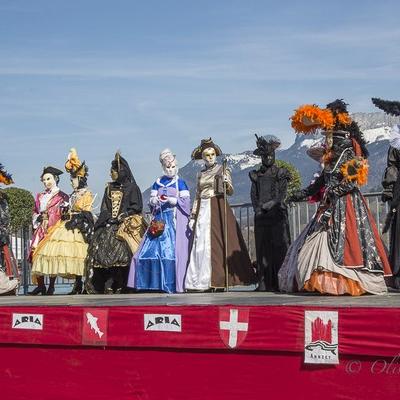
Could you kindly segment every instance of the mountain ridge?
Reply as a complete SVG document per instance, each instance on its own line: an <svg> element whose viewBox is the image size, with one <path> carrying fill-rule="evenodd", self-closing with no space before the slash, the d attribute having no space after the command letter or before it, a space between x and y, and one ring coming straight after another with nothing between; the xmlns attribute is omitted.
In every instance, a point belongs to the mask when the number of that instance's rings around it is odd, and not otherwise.
<svg viewBox="0 0 400 400"><path fill-rule="evenodd" d="M367 185L363 187L363 192L381 191L381 180L386 164L387 151L389 147L390 131L391 126L400 123L400 118L389 116L380 112L371 113L355 113L350 116L359 124L364 135L369 153L369 176ZM250 202L250 182L248 173L262 163L260 157L254 156L252 150L246 150L240 153L230 154L223 154L220 159L227 158L227 166L231 169L235 192L230 199L230 204L246 203ZM312 179L315 172L319 171L319 165L306 154L307 149L317 142L323 140L322 135L295 135L294 143L286 149L277 149L276 158L291 163L299 170L302 180L302 187L306 187ZM179 169L179 175L187 184L190 189L191 195L194 196L196 185L196 178L203 165L202 161L191 161ZM150 188L143 193L144 202L148 203Z"/></svg>

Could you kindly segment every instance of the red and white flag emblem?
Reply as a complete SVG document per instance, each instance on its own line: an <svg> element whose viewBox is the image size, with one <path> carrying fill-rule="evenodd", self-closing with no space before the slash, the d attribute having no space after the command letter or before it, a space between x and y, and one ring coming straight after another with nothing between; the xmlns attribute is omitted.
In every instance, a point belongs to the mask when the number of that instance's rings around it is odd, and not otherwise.
<svg viewBox="0 0 400 400"><path fill-rule="evenodd" d="M88 309L84 309L83 312L82 339L82 344L89 345L107 345L108 327L108 309L103 309L92 308Z"/></svg>
<svg viewBox="0 0 400 400"><path fill-rule="evenodd" d="M239 347L241 343L245 340L249 327L249 309L245 308L237 308L221 307L219 310L219 328L220 336L225 345L230 348L234 348Z"/></svg>

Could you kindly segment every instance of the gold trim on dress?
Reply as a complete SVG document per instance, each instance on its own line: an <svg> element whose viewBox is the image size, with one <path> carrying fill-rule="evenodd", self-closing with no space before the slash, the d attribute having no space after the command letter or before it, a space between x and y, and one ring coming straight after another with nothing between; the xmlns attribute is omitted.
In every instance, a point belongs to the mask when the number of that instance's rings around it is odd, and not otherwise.
<svg viewBox="0 0 400 400"><path fill-rule="evenodd" d="M112 190L110 191L110 195L112 206L112 218L117 218L119 214L119 211L121 206L123 194L123 192L119 190Z"/></svg>

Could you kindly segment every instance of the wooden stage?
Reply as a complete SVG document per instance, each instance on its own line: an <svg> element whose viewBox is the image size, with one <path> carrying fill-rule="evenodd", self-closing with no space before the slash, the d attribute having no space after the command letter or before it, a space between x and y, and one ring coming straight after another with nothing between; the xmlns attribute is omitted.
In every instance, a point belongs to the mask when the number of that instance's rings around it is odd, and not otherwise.
<svg viewBox="0 0 400 400"><path fill-rule="evenodd" d="M40 296L6 296L0 297L0 306L40 306L79 306L88 307L99 306L103 307L124 306L132 307L137 306L218 306L227 305L250 306L276 306L329 307L363 307L386 308L400 308L400 292L392 292L386 295L364 295L359 297L343 296L334 296L314 294L287 294L263 292L237 291L226 293L193 293L177 294L143 293L112 295L76 295L72 296L66 295Z"/></svg>

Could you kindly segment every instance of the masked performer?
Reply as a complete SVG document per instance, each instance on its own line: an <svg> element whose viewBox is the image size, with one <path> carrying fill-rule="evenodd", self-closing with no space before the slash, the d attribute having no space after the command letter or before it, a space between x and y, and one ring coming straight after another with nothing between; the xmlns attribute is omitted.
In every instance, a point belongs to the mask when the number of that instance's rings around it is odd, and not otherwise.
<svg viewBox="0 0 400 400"><path fill-rule="evenodd" d="M37 250L51 237L52 229L60 220L64 208L68 206L68 195L61 191L58 187L59 177L63 172L56 168L50 166L44 168L41 178L46 190L36 195L33 217L33 225L34 231L31 246L32 272L33 277L37 280L37 287L28 294L35 295L40 294L44 295L46 294L50 295L54 294L54 286L56 277L53 273L52 268L45 263L42 263L42 256L37 257ZM50 275L50 280L49 287L46 293L46 287L44 281L44 275Z"/></svg>
<svg viewBox="0 0 400 400"><path fill-rule="evenodd" d="M179 177L176 158L168 148L160 153L160 160L164 173L153 185L150 198L150 206L153 216L153 220L145 235L140 249L132 260L128 283L128 286L143 290L156 290L170 293L177 292L183 292L183 286L188 258L188 248L189 230L188 226L190 213L190 194L186 183ZM162 232L156 230L160 220L163 225Z"/></svg>
<svg viewBox="0 0 400 400"><path fill-rule="evenodd" d="M289 248L278 274L278 278L280 290L287 292L291 292L295 291L297 267L298 253L304 243L304 241L307 236L309 228L314 224L314 219L312 218L307 225ZM310 183L311 188L317 180L319 180L323 171L323 158L326 148L324 142L317 142L306 151L306 153L309 157L318 162L321 168L318 172L314 173L313 178ZM325 185L320 182L316 185L321 188L315 190L311 195L305 199L311 204L320 202L324 199Z"/></svg>
<svg viewBox="0 0 400 400"><path fill-rule="evenodd" d="M74 288L70 294L77 294L82 292L82 278L84 272L88 246L88 239L93 231L94 221L91 211L92 209L93 197L87 186L87 181L88 169L84 161L82 164L75 149L71 149L65 167L71 178L71 184L74 190L69 199L69 205L65 209L61 219L52 228L48 230L47 239L39 243L35 251L33 267L33 272L37 274L48 275L53 277L58 275L68 279L75 278Z"/></svg>
<svg viewBox="0 0 400 400"><path fill-rule="evenodd" d="M88 267L94 270L93 281L95 292L108 294L120 293L126 285L127 277L132 256L139 246L143 234L142 209L142 196L139 188L135 181L128 163L118 152L111 164L111 174L112 182L107 184L103 198L99 217L95 224L95 231L88 250Z"/></svg>
<svg viewBox="0 0 400 400"><path fill-rule="evenodd" d="M279 291L278 276L278 272L285 257L288 248L290 244L290 235L287 206L284 201L287 194L287 187L290 180L290 174L287 169L278 167L275 163L275 150L280 146L280 140L272 134L262 138L256 135L257 139L257 148L252 154L262 157L262 165L258 170L254 170L249 173L251 184L251 200L255 214L254 221L254 228L257 260L258 286L258 291Z"/></svg>
<svg viewBox="0 0 400 400"><path fill-rule="evenodd" d="M10 223L10 217L7 196L4 191L0 191L0 295L4 295L15 294L17 288L19 283L17 279L9 279L12 277L16 278L18 275L16 262L9 247ZM12 184L13 182L11 175L7 173L2 164L0 164L0 183L7 185Z"/></svg>
<svg viewBox="0 0 400 400"><path fill-rule="evenodd" d="M321 128L326 137L326 149L323 157L324 168L320 177L312 184L305 189L298 191L288 201L301 201L318 192L324 187L324 194L317 211L311 222L307 225L306 229L292 245L288 252L293 257L286 257L281 273L289 268L289 273L279 275L281 291L314 291L337 295L347 294L360 295L364 293L383 294L387 292L384 276L391 273L385 249L366 201L360 191L360 186L366 183L368 171L366 144L356 122L352 121L347 111L346 105L341 99L327 105L325 110L313 105L300 106L292 118L292 125L298 133L312 133ZM292 253L292 247L298 249L294 257ZM290 259L291 265L285 265ZM289 275L293 280L285 279Z"/></svg>
<svg viewBox="0 0 400 400"><path fill-rule="evenodd" d="M221 150L210 138L202 140L200 145L192 153L192 160L204 160L205 167L198 176L196 197L192 211L193 237L188 268L185 283L185 290L195 290L222 289L226 287L226 278L229 286L246 285L255 283L255 276L247 250L239 226L231 209L225 198L226 203L224 205L224 184L226 195L232 195L233 188L230 171L217 163L216 157L221 155ZM226 277L226 269L228 273Z"/></svg>
<svg viewBox="0 0 400 400"><path fill-rule="evenodd" d="M390 231L390 242L389 259L393 273L393 284L395 288L400 289L400 219L398 211L400 203L400 124L395 124L392 128L390 140L390 145L387 157L387 164L382 183L383 188L382 201L389 203L389 210L383 232ZM389 115L400 117L400 102L396 101L389 101L376 98L371 99L375 105Z"/></svg>

